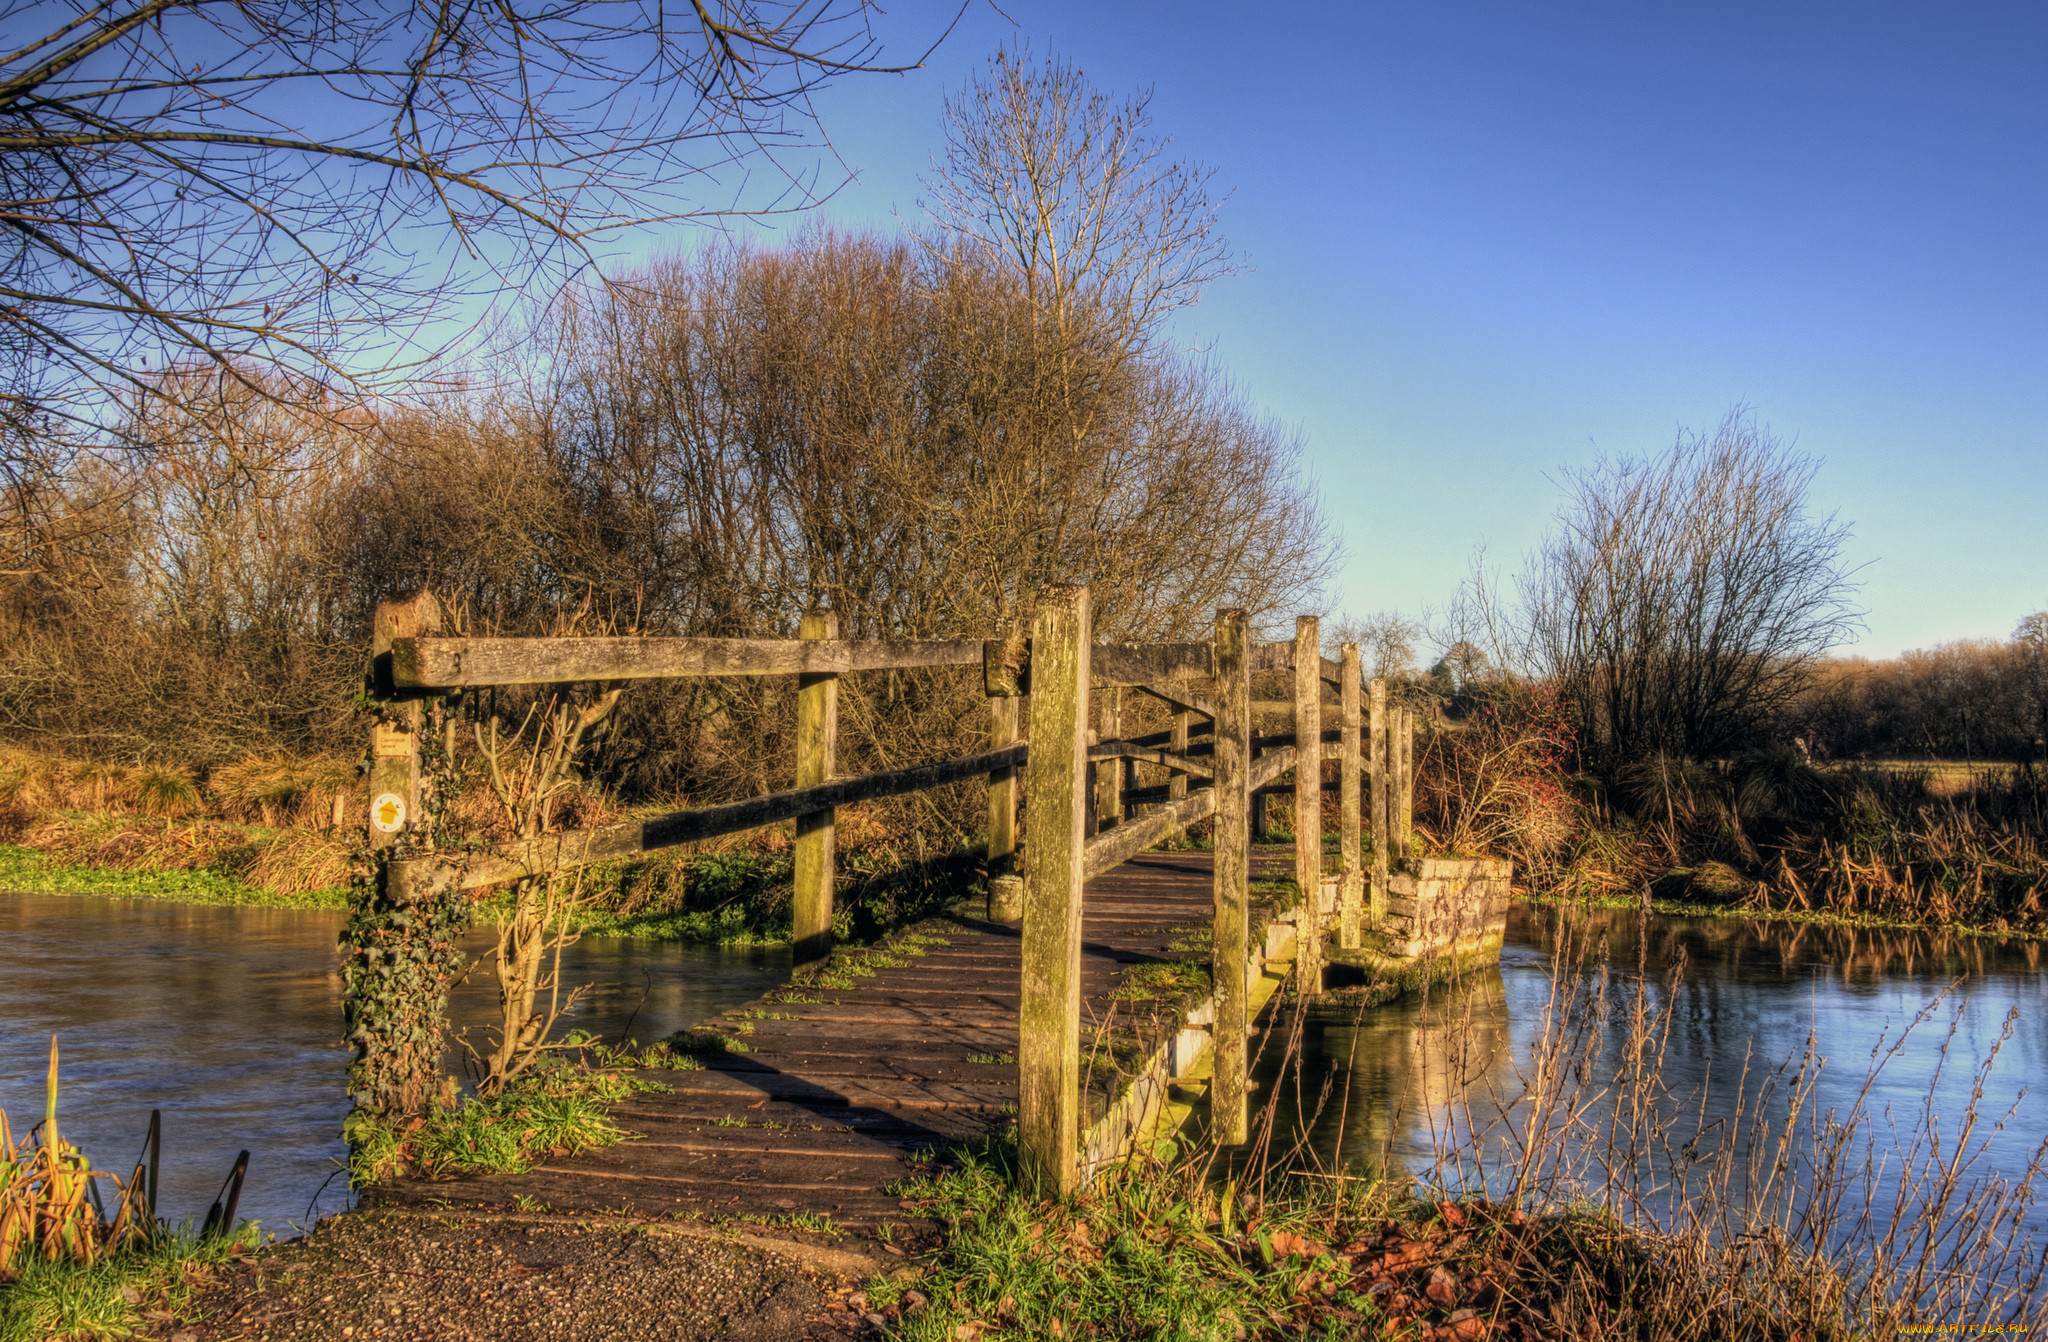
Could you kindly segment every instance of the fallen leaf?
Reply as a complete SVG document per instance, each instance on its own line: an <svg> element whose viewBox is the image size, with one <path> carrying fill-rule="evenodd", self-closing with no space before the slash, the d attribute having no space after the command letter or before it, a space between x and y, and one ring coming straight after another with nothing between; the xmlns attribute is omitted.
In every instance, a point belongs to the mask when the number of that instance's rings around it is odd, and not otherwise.
<svg viewBox="0 0 2048 1342"><path fill-rule="evenodd" d="M1314 1257L1329 1251L1327 1245L1290 1231L1274 1231L1270 1241L1275 1256L1295 1256Z"/></svg>
<svg viewBox="0 0 2048 1342"><path fill-rule="evenodd" d="M1438 1204L1437 1210L1444 1221L1454 1228L1461 1228L1466 1224L1466 1214L1454 1202L1446 1201Z"/></svg>
<svg viewBox="0 0 2048 1342"><path fill-rule="evenodd" d="M1445 1268L1438 1266L1432 1271L1429 1283L1423 1293L1430 1299L1441 1305L1448 1306L1455 1304L1458 1297L1457 1278Z"/></svg>

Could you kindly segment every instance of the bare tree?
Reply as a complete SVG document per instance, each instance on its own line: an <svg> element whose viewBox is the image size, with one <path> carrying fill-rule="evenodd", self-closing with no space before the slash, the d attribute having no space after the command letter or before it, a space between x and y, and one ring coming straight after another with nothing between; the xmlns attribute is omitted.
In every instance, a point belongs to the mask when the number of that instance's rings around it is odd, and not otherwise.
<svg viewBox="0 0 2048 1342"><path fill-rule="evenodd" d="M1197 300L1202 286L1234 269L1227 247L1218 231L1210 170L1169 155L1171 140L1152 130L1149 89L1118 102L1094 87L1082 70L1056 58L1037 59L1028 51L998 50L983 72L944 105L946 148L940 168L926 180L927 210L944 235L1007 271L1026 297L1035 318L1063 339L1076 339L1083 330L1105 337L1113 349L1134 355L1147 351L1167 315Z"/></svg>
<svg viewBox="0 0 2048 1342"><path fill-rule="evenodd" d="M82 446L118 441L142 400L174 400L224 379L165 375L199 366L256 390L385 392L422 372L450 339L448 315L549 286L589 265L620 231L650 223L809 205L822 186L809 160L785 152L814 141L811 95L824 79L882 67L866 0L588 0L509 0L487 5L384 4L369 0L0 0L0 160L0 483L17 490Z"/></svg>
<svg viewBox="0 0 2048 1342"><path fill-rule="evenodd" d="M1806 496L1819 463L1784 444L1738 409L1709 437L1684 433L1662 460L1606 459L1565 475L1569 498L1520 581L1528 658L1537 672L1553 678L1569 708L1583 762L1608 772L1656 756L1701 759L1739 746L1800 691L1817 662L1858 625L1853 579L1842 558L1847 526L1810 511Z"/></svg>
<svg viewBox="0 0 2048 1342"><path fill-rule="evenodd" d="M1422 623L1402 617L1398 611L1382 610L1361 619L1347 616L1339 619L1325 638L1326 644L1333 649L1345 643L1359 644L1364 673L1368 679L1393 678L1409 675L1418 668L1417 648L1426 631Z"/></svg>

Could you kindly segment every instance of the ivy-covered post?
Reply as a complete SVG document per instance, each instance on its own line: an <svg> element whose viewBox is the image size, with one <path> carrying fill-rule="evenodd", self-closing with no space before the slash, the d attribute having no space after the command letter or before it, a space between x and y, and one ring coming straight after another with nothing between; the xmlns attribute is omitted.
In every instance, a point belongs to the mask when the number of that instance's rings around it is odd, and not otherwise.
<svg viewBox="0 0 2048 1342"><path fill-rule="evenodd" d="M348 1087L356 1121L387 1121L424 1110L437 1088L444 1054L446 993L460 959L455 941L468 922L468 899L459 893L439 894L415 904L411 891L394 889L388 877L391 862L433 851L445 798L437 780L446 774L445 744L438 728L445 707L438 698L401 694L392 682L391 653L394 639L431 636L441 630L441 610L431 594L422 593L406 601L380 603L374 615L372 658L365 699L371 719L368 769L369 823L365 856L351 881L350 916L341 940L345 1035L354 1053Z"/></svg>

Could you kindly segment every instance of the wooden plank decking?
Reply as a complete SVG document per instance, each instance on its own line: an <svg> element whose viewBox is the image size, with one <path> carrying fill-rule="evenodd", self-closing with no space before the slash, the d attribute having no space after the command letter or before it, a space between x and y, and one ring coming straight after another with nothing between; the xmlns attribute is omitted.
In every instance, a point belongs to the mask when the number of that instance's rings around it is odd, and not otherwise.
<svg viewBox="0 0 2048 1342"><path fill-rule="evenodd" d="M808 1214L854 1229L916 1220L887 1189L912 1172L918 1152L999 1132L1011 1122L1017 1095L1018 930L958 912L922 922L896 945L933 937L867 977L840 978L841 987L807 987L808 1002L783 1001L774 993L708 1024L734 1033L748 1051L707 1053L704 1070L645 1073L671 1090L636 1096L612 1110L616 1120L642 1137L612 1147L543 1163L524 1175L475 1176L437 1182L409 1180L375 1190L366 1200L379 1203L619 1214L765 1220ZM1213 902L1208 852L1147 853L1087 883L1084 894L1084 1029L1111 1016L1110 994L1128 966L1166 959L1181 931L1208 918Z"/></svg>

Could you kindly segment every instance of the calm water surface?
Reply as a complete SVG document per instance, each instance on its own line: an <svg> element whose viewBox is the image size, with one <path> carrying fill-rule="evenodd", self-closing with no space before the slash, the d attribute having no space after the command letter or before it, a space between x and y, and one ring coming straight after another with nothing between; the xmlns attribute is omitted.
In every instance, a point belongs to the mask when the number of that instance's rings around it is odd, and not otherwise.
<svg viewBox="0 0 2048 1342"><path fill-rule="evenodd" d="M1429 1172L1445 1151L1478 1149L1502 1169L1529 1108L1523 1098L1540 1054L1554 986L1579 988L1582 1023L1599 981L1615 1014L1584 1056L1590 1117L1597 1128L1611 1110L1598 1093L1622 1060L1627 1012L1641 987L1649 1018L1664 1037L1655 1070L1662 1089L1653 1106L1675 1133L1674 1147L1700 1132L1702 1153L1750 1140L1759 1119L1783 1126L1787 1087L1757 1103L1760 1085L1772 1069L1804 1056L1810 1036L1823 1065L1811 1109L1847 1115L1868 1082L1869 1131L1881 1153L1915 1132L1930 1107L1946 1139L1957 1132L1981 1064L1998 1050L1980 1105L1981 1170L2017 1178L2048 1132L2048 946L1937 934L1856 931L1721 919L1684 919L1609 912L1586 914L1516 906L1500 963L1428 998L1305 1026L1300 1073L1285 1072L1264 1056L1258 1075L1275 1101L1280 1146L1298 1138L1325 1167ZM1905 1032L1904 1044L1880 1057L1873 1051ZM1587 1156L1595 1143L1582 1133L1573 1154Z"/></svg>
<svg viewBox="0 0 2048 1342"><path fill-rule="evenodd" d="M57 1034L61 1053L60 1125L101 1167L122 1171L134 1161L152 1108L163 1109L162 1207L172 1220L203 1215L240 1149L253 1152L240 1213L280 1233L305 1222L317 1195L319 1215L344 1205L344 1179L332 1177L344 1152L340 1136L348 1052L341 1042L337 940L343 916L333 912L201 907L116 899L0 895L0 1103L17 1135L41 1117L50 1036ZM788 978L788 950L737 950L588 937L563 953L563 981L595 987L565 1025L617 1039L629 1024L635 1038L654 1040L756 996ZM495 1011L495 984L486 966L456 993L450 1011L456 1024L482 1028ZM472 955L488 950L489 934L474 931L465 944Z"/></svg>
<svg viewBox="0 0 2048 1342"><path fill-rule="evenodd" d="M1387 1162L1418 1172L1463 1139L1467 1120L1499 1140L1537 1055L1556 964L1565 984L1610 980L1610 1000L1624 1003L1638 982L1669 1029L1660 1064L1666 1105L1724 1137L1734 1128L1733 1085L1803 1053L1810 1032L1827 1062L1815 1099L1845 1112L1871 1069L1872 1050L1948 989L1875 1081L1870 1109L1910 1130L1930 1095L1950 1130L2012 1010L2020 1017L1986 1089L1984 1110L2013 1118L1990 1142L1989 1166L2016 1175L2048 1130L2048 1089L2023 1095L2026 1082L2048 1079L2048 959L2041 945L1601 913L1582 923L1582 954L1559 958L1560 914L1517 907L1502 961L1453 990L1308 1028L1300 1077L1283 1076L1267 1057L1260 1078L1277 1101L1281 1134L1299 1134L1325 1164L1361 1169ZM254 1153L242 1212L279 1232L343 1205L337 1163L347 1054L339 1039L338 914L67 897L0 896L0 1102L18 1132L40 1116L48 1039L56 1032L63 1050L62 1118L68 1134L110 1169L132 1161L152 1107L165 1111L164 1208L174 1219L202 1214L240 1148ZM786 980L788 951L739 951L590 937L564 955L564 982L596 985L569 1024L610 1037L661 1038ZM487 969L456 993L455 1022L481 1028L496 1006ZM1617 1029L1589 1057L1594 1081L1610 1073L1622 1047Z"/></svg>

